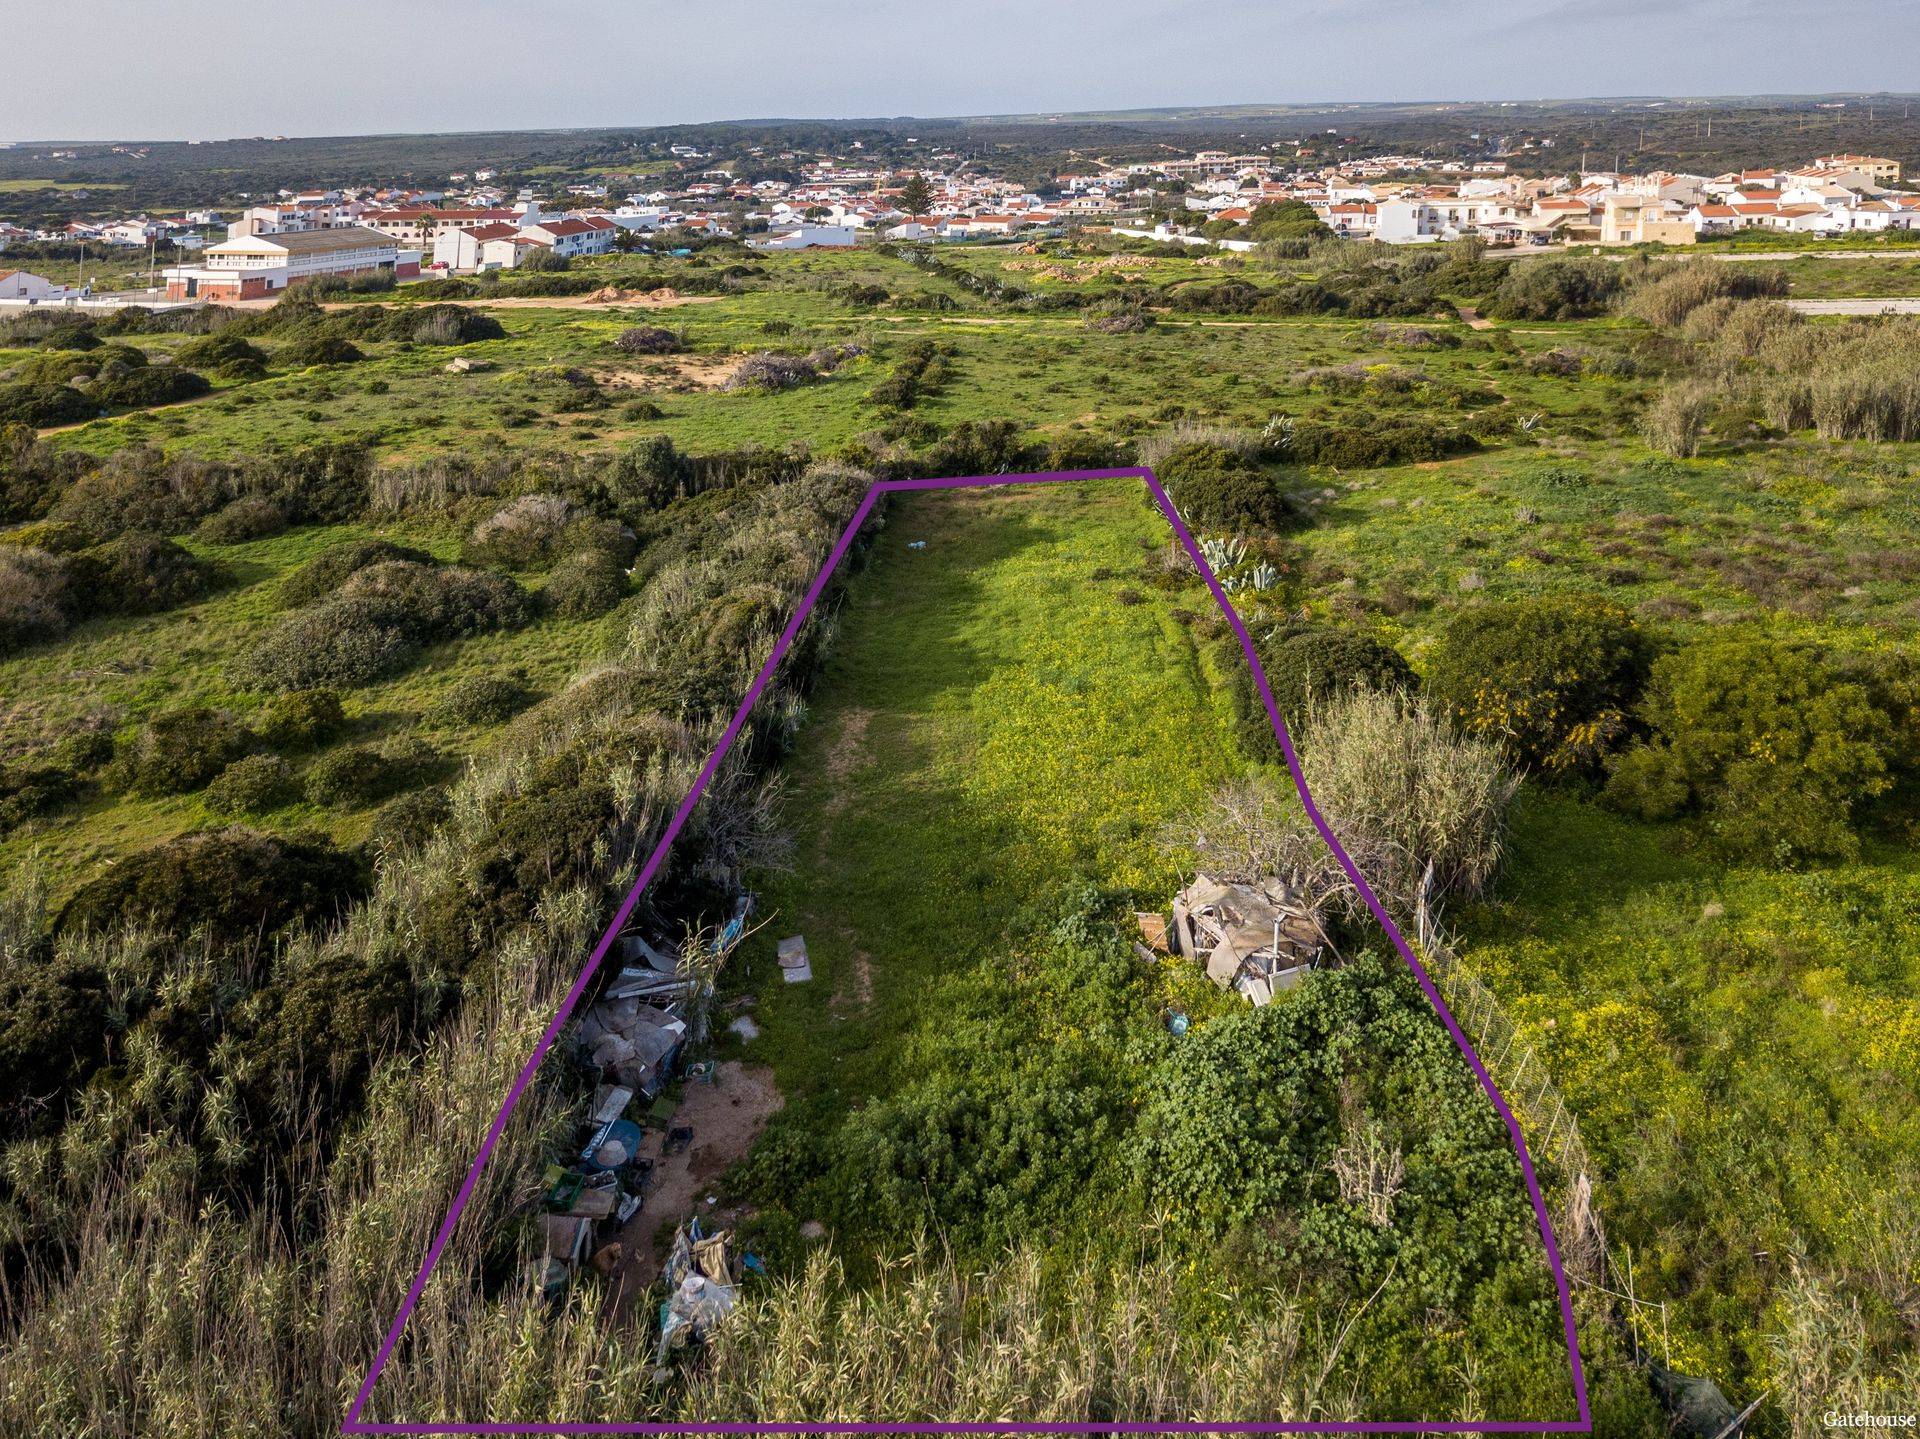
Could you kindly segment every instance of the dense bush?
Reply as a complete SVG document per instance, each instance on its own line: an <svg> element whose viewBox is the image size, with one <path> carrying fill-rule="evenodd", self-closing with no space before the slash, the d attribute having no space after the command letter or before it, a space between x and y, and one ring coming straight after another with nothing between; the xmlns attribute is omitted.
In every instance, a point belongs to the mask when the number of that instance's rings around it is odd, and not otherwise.
<svg viewBox="0 0 1920 1439"><path fill-rule="evenodd" d="M754 390L767 393L793 388L818 378L818 372L802 358L771 352L757 352L743 361L726 383L725 388L732 390Z"/></svg>
<svg viewBox="0 0 1920 1439"><path fill-rule="evenodd" d="M12 383L62 385L116 377L147 366L149 362L145 353L137 348L121 344L109 344L85 351L55 351L43 353L12 369L9 378Z"/></svg>
<svg viewBox="0 0 1920 1439"><path fill-rule="evenodd" d="M183 794L203 786L248 748L249 734L230 713L201 705L161 712L150 718L115 760L114 782L140 795Z"/></svg>
<svg viewBox="0 0 1920 1439"><path fill-rule="evenodd" d="M15 424L35 428L81 423L94 417L102 411L103 403L78 389L64 384L0 384L0 425Z"/></svg>
<svg viewBox="0 0 1920 1439"><path fill-rule="evenodd" d="M636 441L619 452L606 468L604 482L608 496L614 505L622 509L658 510L689 493L694 477L693 466L666 435L653 435Z"/></svg>
<svg viewBox="0 0 1920 1439"><path fill-rule="evenodd" d="M366 359L365 353L346 338L320 333L313 333L300 336L276 351L273 358L281 366L294 369L355 363Z"/></svg>
<svg viewBox="0 0 1920 1439"><path fill-rule="evenodd" d="M1888 790L1896 740L1895 726L1865 685L1842 677L1824 656L1803 647L1767 638L1727 637L1705 640L1655 660L1642 712L1653 734L1617 759L1605 792L1612 803L1646 819L1698 816L1715 847L1736 859L1788 863L1804 859L1848 858L1857 853L1856 810Z"/></svg>
<svg viewBox="0 0 1920 1439"><path fill-rule="evenodd" d="M1508 321L1560 321L1590 317L1605 313L1623 288L1619 266L1603 262L1553 259L1511 263L1506 275L1482 311L1491 318Z"/></svg>
<svg viewBox="0 0 1920 1439"><path fill-rule="evenodd" d="M1646 684L1654 646L1626 609L1597 599L1548 597L1474 606L1455 615L1446 627L1429 663L1429 682L1442 707L1469 733L1498 743L1518 762L1554 775L1595 774L1606 756L1627 737L1630 718Z"/></svg>
<svg viewBox="0 0 1920 1439"><path fill-rule="evenodd" d="M475 527L462 553L471 562L497 565L510 569L532 569L552 562L574 513L570 504L559 495L535 493L514 498Z"/></svg>
<svg viewBox="0 0 1920 1439"><path fill-rule="evenodd" d="M239 365L264 367L268 357L264 351L239 335L226 332L217 332L190 340L175 351L175 363L202 369L219 371L224 367Z"/></svg>
<svg viewBox="0 0 1920 1439"><path fill-rule="evenodd" d="M202 926L217 944L249 944L272 935L293 922L326 922L367 892L368 875L363 862L325 843L289 840L239 828L192 834L134 853L80 888L59 913L57 929L111 929L133 920L182 936Z"/></svg>
<svg viewBox="0 0 1920 1439"><path fill-rule="evenodd" d="M1304 464L1319 464L1341 469L1379 467L1427 462L1478 449L1478 441L1470 434L1419 418L1391 418L1360 426L1304 419L1284 425L1275 436L1274 449L1287 460Z"/></svg>
<svg viewBox="0 0 1920 1439"><path fill-rule="evenodd" d="M1260 465L1239 451L1197 441L1176 447L1154 468L1158 479L1189 524L1243 531L1274 533L1293 528L1300 522L1299 512Z"/></svg>
<svg viewBox="0 0 1920 1439"><path fill-rule="evenodd" d="M414 766L368 748L351 746L328 752L316 760L307 771L304 787L306 798L312 803L325 807L362 807L387 798L405 788L414 774Z"/></svg>
<svg viewBox="0 0 1920 1439"><path fill-rule="evenodd" d="M401 795L380 806L374 817L372 834L377 845L413 848L425 844L452 815L451 799L444 788L433 786Z"/></svg>
<svg viewBox="0 0 1920 1439"><path fill-rule="evenodd" d="M0 545L0 657L59 636L67 630L73 605L70 568L62 558L39 549Z"/></svg>
<svg viewBox="0 0 1920 1439"><path fill-rule="evenodd" d="M299 689L277 695L262 711L256 727L263 741L279 750L297 752L318 748L339 735L345 726L345 717L339 696L329 689Z"/></svg>
<svg viewBox="0 0 1920 1439"><path fill-rule="evenodd" d="M352 572L334 598L299 610L282 621L234 669L242 683L269 690L359 686L399 670L426 644L518 625L528 617L527 593L507 577L483 571L389 559Z"/></svg>
<svg viewBox="0 0 1920 1439"><path fill-rule="evenodd" d="M292 795L293 775L289 764L277 755L257 754L243 757L232 762L209 784L202 799L208 812L227 818L237 818L276 809Z"/></svg>
<svg viewBox="0 0 1920 1439"><path fill-rule="evenodd" d="M329 547L287 575L277 590L277 598L282 607L296 607L334 595L352 574L373 565L391 561L432 564L434 558L425 552L378 539L345 542Z"/></svg>
<svg viewBox="0 0 1920 1439"><path fill-rule="evenodd" d="M0 837L29 820L51 813L65 805L79 793L81 783L71 771L59 766L22 762L0 766Z"/></svg>
<svg viewBox="0 0 1920 1439"><path fill-rule="evenodd" d="M239 544L279 533L287 527L288 517L281 504L260 495L247 495L233 501L201 522L196 532L197 538L207 543L223 545Z"/></svg>
<svg viewBox="0 0 1920 1439"><path fill-rule="evenodd" d="M554 613L565 619L587 619L607 613L619 605L629 592L627 572L615 555L599 548L576 552L556 566L543 593L546 602Z"/></svg>
<svg viewBox="0 0 1920 1439"><path fill-rule="evenodd" d="M150 366L100 378L88 393L90 398L96 405L112 408L140 408L174 403L199 397L211 391L211 384L199 373L176 366Z"/></svg>
<svg viewBox="0 0 1920 1439"><path fill-rule="evenodd" d="M498 320L480 310L462 305L439 304L415 309L399 309L386 319L383 329L385 338L429 345L458 345L505 338L507 332Z"/></svg>
<svg viewBox="0 0 1920 1439"><path fill-rule="evenodd" d="M72 556L74 586L86 613L139 615L160 612L206 596L228 580L224 568L194 555L173 541L152 534L127 534Z"/></svg>
<svg viewBox="0 0 1920 1439"><path fill-rule="evenodd" d="M528 593L508 577L483 570L391 560L356 571L341 588L341 597L349 600L365 598L380 604L417 644L463 637L519 626L529 617Z"/></svg>
<svg viewBox="0 0 1920 1439"><path fill-rule="evenodd" d="M531 702L533 696L524 686L514 680L484 675L467 678L457 683L446 692L426 715L433 723L464 726L496 724L512 716Z"/></svg>
<svg viewBox="0 0 1920 1439"><path fill-rule="evenodd" d="M1290 733L1300 727L1312 705L1356 687L1380 690L1404 690L1414 686L1413 670L1395 648L1370 633L1344 626L1299 622L1255 638L1256 648L1274 703ZM1223 657L1241 745L1253 757L1277 764L1283 757L1263 700L1236 640Z"/></svg>
<svg viewBox="0 0 1920 1439"><path fill-rule="evenodd" d="M29 1132L33 1107L16 1102L29 1096L67 1096L103 1062L109 1033L106 976L96 963L66 961L56 956L22 957L0 967L0 1092L16 1100L6 1106L3 1135L11 1139ZM65 1105L40 1110L42 1124L57 1120Z"/></svg>
<svg viewBox="0 0 1920 1439"><path fill-rule="evenodd" d="M625 353L633 355L654 355L674 353L683 348L683 340L676 332L659 327L639 326L623 330L613 341L615 347Z"/></svg>

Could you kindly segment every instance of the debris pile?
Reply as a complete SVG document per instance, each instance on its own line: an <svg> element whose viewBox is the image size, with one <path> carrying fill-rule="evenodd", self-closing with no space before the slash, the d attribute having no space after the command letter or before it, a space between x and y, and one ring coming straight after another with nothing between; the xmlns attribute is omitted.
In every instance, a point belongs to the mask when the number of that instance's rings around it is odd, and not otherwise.
<svg viewBox="0 0 1920 1439"><path fill-rule="evenodd" d="M1229 883L1198 873L1192 883L1175 897L1167 940L1172 951L1203 963L1209 978L1218 986L1235 990L1256 1006L1268 1004L1275 992L1298 984L1330 947L1313 906L1303 890L1274 875L1248 883Z"/></svg>

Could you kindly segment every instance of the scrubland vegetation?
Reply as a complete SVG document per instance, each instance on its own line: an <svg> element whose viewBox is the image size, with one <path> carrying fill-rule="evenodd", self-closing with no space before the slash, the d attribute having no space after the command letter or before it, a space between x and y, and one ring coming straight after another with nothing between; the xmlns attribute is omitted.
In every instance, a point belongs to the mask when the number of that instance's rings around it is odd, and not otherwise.
<svg viewBox="0 0 1920 1439"><path fill-rule="evenodd" d="M1594 1158L1594 1202L1643 1302L1667 1305L1652 1357L1763 1405L1755 1435L1812 1434L1824 1407L1893 1403L1920 1390L1915 884L1916 322L1804 320L1781 299L1838 281L1805 262L1491 260L1469 248L1384 256L1286 239L1248 262L1104 248L654 258L230 314L9 321L0 332L0 1280L0 1426L17 1433L327 1433L336 1426L499 1099L870 478L1154 464L1242 614L1324 810L1392 907L1439 900L1463 955L1549 1066ZM1136 495L1105 491L996 510L951 498L886 514L879 565L820 610L646 902L661 927L716 915L744 883L815 947L821 980L762 1000L763 1035L735 1056L770 1064L788 1105L727 1187L775 1272L696 1369L654 1385L649 1343L590 1281L549 1314L511 1283L540 1173L583 1076L556 1057L521 1108L368 1413L377 1419L1415 1417L1504 1420L1571 1406L1554 1300L1505 1133L1299 819L1254 687L1195 573ZM1163 904L1186 865L1280 856L1322 884L1348 966L1257 1014L1125 946L1126 911ZM1599 1433L1661 1434L1665 1421L1619 1306L1575 1294ZM498 307L615 284L700 304ZM771 957L751 946L728 986L762 986Z"/></svg>

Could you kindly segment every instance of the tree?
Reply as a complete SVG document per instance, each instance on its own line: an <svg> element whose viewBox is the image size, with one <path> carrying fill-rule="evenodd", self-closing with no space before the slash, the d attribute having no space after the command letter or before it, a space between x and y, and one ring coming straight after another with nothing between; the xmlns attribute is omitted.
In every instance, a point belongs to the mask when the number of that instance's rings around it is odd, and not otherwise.
<svg viewBox="0 0 1920 1439"><path fill-rule="evenodd" d="M1447 626L1430 668L1429 684L1448 713L1467 733L1498 742L1519 762L1557 776L1594 772L1605 755L1627 734L1628 716L1645 686L1652 650L1647 636L1620 606L1583 598L1545 597L1479 606L1459 613Z"/></svg>
<svg viewBox="0 0 1920 1439"><path fill-rule="evenodd" d="M917 216L925 214L932 201L932 191L924 176L915 172L903 187L898 198L899 207L907 214Z"/></svg>
<svg viewBox="0 0 1920 1439"><path fill-rule="evenodd" d="M1654 735L1620 757L1605 791L1614 805L1647 819L1699 816L1718 847L1736 859L1790 861L1801 858L1848 858L1858 852L1854 808L1888 791L1898 742L1893 723L1865 686L1842 677L1821 654L1772 639L1730 637L1701 642L1655 661L1643 713Z"/></svg>

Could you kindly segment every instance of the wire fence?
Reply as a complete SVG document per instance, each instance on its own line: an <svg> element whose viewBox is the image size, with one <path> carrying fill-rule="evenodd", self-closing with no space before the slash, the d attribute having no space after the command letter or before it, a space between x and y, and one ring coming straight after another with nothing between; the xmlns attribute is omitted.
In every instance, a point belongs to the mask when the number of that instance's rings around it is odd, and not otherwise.
<svg viewBox="0 0 1920 1439"><path fill-rule="evenodd" d="M1609 1245L1594 1193L1595 1167L1573 1114L1551 1076L1548 1065L1488 987L1460 959L1456 945L1431 910L1423 884L1416 908L1416 939L1423 962L1461 1028L1520 1124L1551 1206L1558 1209L1553 1228L1569 1281L1612 1299L1636 1352L1657 1348L1664 1362L1670 1362L1667 1304L1636 1297L1631 1251L1617 1255Z"/></svg>

